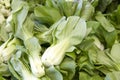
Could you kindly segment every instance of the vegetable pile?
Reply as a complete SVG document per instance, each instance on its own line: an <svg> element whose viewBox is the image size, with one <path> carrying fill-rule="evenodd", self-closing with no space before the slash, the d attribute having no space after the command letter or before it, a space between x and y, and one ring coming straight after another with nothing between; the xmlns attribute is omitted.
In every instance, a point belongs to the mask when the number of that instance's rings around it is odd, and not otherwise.
<svg viewBox="0 0 120 80"><path fill-rule="evenodd" d="M120 78L120 0L0 0L0 80L119 80Z"/></svg>

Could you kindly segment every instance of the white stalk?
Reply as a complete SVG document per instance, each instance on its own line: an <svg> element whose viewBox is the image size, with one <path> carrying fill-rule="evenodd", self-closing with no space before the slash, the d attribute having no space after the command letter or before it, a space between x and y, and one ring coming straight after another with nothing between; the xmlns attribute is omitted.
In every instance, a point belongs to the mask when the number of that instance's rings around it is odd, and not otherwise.
<svg viewBox="0 0 120 80"><path fill-rule="evenodd" d="M44 67L42 63L41 59L39 55L29 55L29 59L31 68L33 74L38 77L43 77L41 76L45 75Z"/></svg>
<svg viewBox="0 0 120 80"><path fill-rule="evenodd" d="M8 47L3 50L1 55L3 59L3 61L8 61L11 57L11 56L16 50L16 46L14 45L12 45Z"/></svg>
<svg viewBox="0 0 120 80"><path fill-rule="evenodd" d="M61 41L55 45L54 46L50 46L49 49L48 47L42 56L42 58L41 58L44 65L46 66L59 65L63 59L65 55L65 53L70 46L70 41L69 43L68 39L64 39L66 40Z"/></svg>

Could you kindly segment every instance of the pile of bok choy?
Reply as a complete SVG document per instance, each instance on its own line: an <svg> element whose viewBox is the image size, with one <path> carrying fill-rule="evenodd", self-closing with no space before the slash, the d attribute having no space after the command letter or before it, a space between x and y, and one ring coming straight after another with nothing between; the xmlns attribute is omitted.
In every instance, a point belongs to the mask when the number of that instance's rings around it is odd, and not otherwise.
<svg viewBox="0 0 120 80"><path fill-rule="evenodd" d="M120 20L120 0L0 0L0 80L119 80L120 78Z"/></svg>

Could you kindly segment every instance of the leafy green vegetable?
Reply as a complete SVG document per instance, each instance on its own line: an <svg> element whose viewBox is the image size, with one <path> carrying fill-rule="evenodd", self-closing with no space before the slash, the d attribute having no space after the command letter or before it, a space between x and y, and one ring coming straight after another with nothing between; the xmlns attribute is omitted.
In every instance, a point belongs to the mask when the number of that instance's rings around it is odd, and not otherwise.
<svg viewBox="0 0 120 80"><path fill-rule="evenodd" d="M23 62L25 61L22 60L21 62L20 58L22 53L21 51L17 51L16 55L15 55L11 58L10 62L17 73L21 76L23 80L29 79L30 80L40 80L40 79L34 76L30 71L27 64ZM28 78L28 76L29 76L29 77Z"/></svg>
<svg viewBox="0 0 120 80"><path fill-rule="evenodd" d="M32 72L35 76L40 77L44 75L45 74L44 71L44 66L43 68L42 63L40 59L40 58L39 54L40 56L40 46L36 38L33 37L33 30L34 24L32 20L30 20L32 19L28 17L27 16L29 8L28 4L26 2L22 1L21 0L18 4L19 6L20 4L20 10L14 11L13 16L14 17L16 18L17 21L15 23L15 37L17 37L23 40L24 41L23 43L28 51L28 55L29 59ZM13 6L16 5L13 1ZM14 19L13 17L13 21L14 21ZM15 10L14 8L13 10ZM25 18L27 17L27 19ZM34 42L34 46L33 44ZM20 3L21 2L21 5Z"/></svg>
<svg viewBox="0 0 120 80"><path fill-rule="evenodd" d="M9 60L12 54L13 55L13 54L16 51L17 48L16 48L17 45L20 45L20 41L17 39L16 38L12 39L12 36L3 44L0 47L0 57L1 57L1 59L0 62L5 62ZM11 39L12 39L12 40Z"/></svg>
<svg viewBox="0 0 120 80"><path fill-rule="evenodd" d="M31 69L34 75L38 76L36 77L40 77L44 75L45 75L44 66L43 67L42 63L40 56L40 53L39 55L41 48L38 42L38 41L35 37L28 39L25 41L25 45L28 50L29 54L28 55L30 63ZM33 44L34 42L34 46Z"/></svg>
<svg viewBox="0 0 120 80"><path fill-rule="evenodd" d="M85 20L82 19L76 16L71 16L70 18L69 16L67 20L65 20L58 25L56 26L58 27L54 26L55 28L55 30L53 34L53 39L55 39L52 45L48 48L47 49L43 54L42 57L42 62L45 63L43 64L47 66L58 65L60 64L65 55L65 52L71 47L75 45L80 44L84 37L85 37L86 33L86 24ZM57 58L55 57L60 56ZM78 33L80 32L81 34ZM75 21L77 22L74 22Z"/></svg>

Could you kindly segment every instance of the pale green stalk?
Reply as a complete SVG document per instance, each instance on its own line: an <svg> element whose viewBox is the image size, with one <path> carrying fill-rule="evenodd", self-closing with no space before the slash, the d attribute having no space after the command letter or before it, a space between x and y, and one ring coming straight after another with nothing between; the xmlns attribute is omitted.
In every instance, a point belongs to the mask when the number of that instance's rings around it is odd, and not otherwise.
<svg viewBox="0 0 120 80"><path fill-rule="evenodd" d="M63 59L65 55L66 50L70 48L71 44L70 46L70 42L69 39L64 39L66 40L61 41L55 45L52 46L48 48L47 49L42 56L42 58L41 58L44 65L46 66L59 65Z"/></svg>

